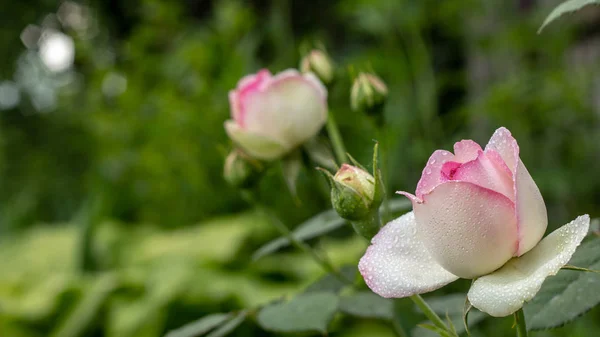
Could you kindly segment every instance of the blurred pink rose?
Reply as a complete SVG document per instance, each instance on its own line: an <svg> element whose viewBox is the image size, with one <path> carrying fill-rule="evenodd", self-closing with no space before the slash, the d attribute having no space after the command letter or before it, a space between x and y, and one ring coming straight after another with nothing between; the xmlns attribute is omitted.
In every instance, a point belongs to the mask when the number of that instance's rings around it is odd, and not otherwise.
<svg viewBox="0 0 600 337"><path fill-rule="evenodd" d="M558 229L542 240L548 222L545 204L538 188L519 157L519 147L507 128L498 128L484 150L476 143L468 139L454 144L454 153L438 149L431 155L418 183L415 195L405 192L399 192L412 200L414 210L385 225L375 237L359 264L359 269L369 287L376 293L384 297L405 297L434 290L459 278L475 279L468 295L469 300L475 307L494 316L505 316L516 311L536 294L545 278L558 272L569 260L589 230L589 216L585 215Z"/></svg>
<svg viewBox="0 0 600 337"><path fill-rule="evenodd" d="M230 138L248 154L259 159L268 160L276 159L284 155L316 135L325 123L327 118L327 90L313 74L301 74L295 70L290 69L273 76L268 70L264 69L255 74L244 77L238 83L237 88L229 93L230 106L232 119L225 122L225 129Z"/></svg>

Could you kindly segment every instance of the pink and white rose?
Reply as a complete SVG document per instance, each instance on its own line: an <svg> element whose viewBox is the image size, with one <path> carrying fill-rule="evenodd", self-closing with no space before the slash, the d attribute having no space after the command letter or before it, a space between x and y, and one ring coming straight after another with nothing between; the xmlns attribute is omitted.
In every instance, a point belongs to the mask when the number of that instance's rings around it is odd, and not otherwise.
<svg viewBox="0 0 600 337"><path fill-rule="evenodd" d="M503 316L513 313L534 296L547 276L556 274L568 261L589 229L589 215L582 216L552 233L542 240L548 222L545 204L539 190L520 158L518 144L507 129L499 128L484 149L471 140L463 140L454 144L454 153L438 149L433 153L424 169L415 194L400 192L412 201L413 211L387 224L372 240L372 244L359 263L360 271L371 290L384 297L404 297L434 290L459 278L476 279L468 295L470 301L475 307L494 316Z"/></svg>
<svg viewBox="0 0 600 337"><path fill-rule="evenodd" d="M268 70L264 69L255 74L244 77L238 83L237 88L229 92L229 97L232 119L225 121L225 129L230 138L248 154L256 158L266 160L274 160L286 154L316 135L326 122L327 116L327 90L313 74L301 74L297 71L292 69L286 70L272 77Z"/></svg>

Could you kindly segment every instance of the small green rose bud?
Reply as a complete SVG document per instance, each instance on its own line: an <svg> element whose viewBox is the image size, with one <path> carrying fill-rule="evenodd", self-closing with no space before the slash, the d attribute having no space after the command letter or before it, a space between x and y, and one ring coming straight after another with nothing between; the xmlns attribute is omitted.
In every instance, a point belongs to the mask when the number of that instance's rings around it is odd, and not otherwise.
<svg viewBox="0 0 600 337"><path fill-rule="evenodd" d="M385 84L380 78L373 74L361 72L356 79L355 79L351 89L351 108L356 111L363 111L372 114L380 114L387 98L388 92L387 86Z"/></svg>
<svg viewBox="0 0 600 337"><path fill-rule="evenodd" d="M329 84L333 81L335 68L333 62L326 53L320 50L315 49L310 52L301 60L300 67L301 72L306 73L311 72L315 74L325 85Z"/></svg>
<svg viewBox="0 0 600 337"><path fill-rule="evenodd" d="M339 214L343 217L350 220L357 220L363 218L370 210L371 205L373 201L375 189L375 178L367 172L357 167L346 164L343 165L334 176L334 181L338 183L339 188L333 188L331 195L334 207Z"/></svg>
<svg viewBox="0 0 600 337"><path fill-rule="evenodd" d="M234 150L229 154L225 160L223 177L232 187L243 188L251 187L261 176L264 169L262 163L249 157L238 150Z"/></svg>
<svg viewBox="0 0 600 337"><path fill-rule="evenodd" d="M331 198L332 206L341 217L350 221L355 231L364 237L370 239L379 231L381 223L379 213L379 208L383 200L384 194L384 187L380 172L378 168L377 145L376 144L373 161L373 176L366 171L350 156L351 161L356 165L343 164L336 174L332 175L329 171L322 169L321 170L329 181L331 188Z"/></svg>

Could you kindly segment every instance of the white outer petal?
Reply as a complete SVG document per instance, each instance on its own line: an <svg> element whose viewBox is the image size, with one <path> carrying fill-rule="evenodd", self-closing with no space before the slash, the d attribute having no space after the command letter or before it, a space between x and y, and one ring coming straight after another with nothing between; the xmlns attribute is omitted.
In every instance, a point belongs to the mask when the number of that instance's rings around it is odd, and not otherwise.
<svg viewBox="0 0 600 337"><path fill-rule="evenodd" d="M241 128L234 120L227 120L224 124L226 132L235 144L240 147L249 155L256 158L266 160L273 160L282 156L290 150L290 149L279 143L273 140L258 134L253 133Z"/></svg>
<svg viewBox="0 0 600 337"><path fill-rule="evenodd" d="M570 259L581 242L588 232L590 220L589 215L583 215L551 233L525 255L511 260L498 270L488 275L478 278L473 284L468 293L468 298L472 305L484 312L496 317L501 317L509 315L520 309L524 303L532 299L540 289L546 277L556 274Z"/></svg>
<svg viewBox="0 0 600 337"><path fill-rule="evenodd" d="M409 212L390 222L372 239L372 243L365 254L361 259L358 268L370 289L382 297L391 298L400 298L432 291L458 279L458 277L447 271L438 264L428 252L425 247L418 239L416 233L416 224L413 212Z"/></svg>

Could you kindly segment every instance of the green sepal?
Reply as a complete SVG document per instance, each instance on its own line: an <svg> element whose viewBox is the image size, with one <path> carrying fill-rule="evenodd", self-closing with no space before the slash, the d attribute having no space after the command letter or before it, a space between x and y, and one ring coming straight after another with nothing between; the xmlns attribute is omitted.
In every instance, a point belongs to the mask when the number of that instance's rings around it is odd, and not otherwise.
<svg viewBox="0 0 600 337"><path fill-rule="evenodd" d="M382 202L385 196L385 188L381 171L379 168L379 162L378 151L379 145L377 142L374 147L373 160L373 176L375 180L375 189L372 206L370 206L374 209L378 209Z"/></svg>

